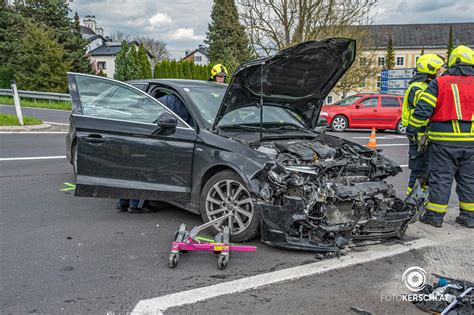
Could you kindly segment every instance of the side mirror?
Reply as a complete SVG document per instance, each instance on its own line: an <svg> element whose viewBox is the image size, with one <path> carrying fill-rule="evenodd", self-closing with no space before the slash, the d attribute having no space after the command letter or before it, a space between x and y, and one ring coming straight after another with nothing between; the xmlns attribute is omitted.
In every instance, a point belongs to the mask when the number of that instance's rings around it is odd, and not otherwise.
<svg viewBox="0 0 474 315"><path fill-rule="evenodd" d="M161 114L158 119L157 122L158 128L159 126L158 132L167 132L171 131L171 132L175 131L176 128L178 123L176 117L168 112L164 112L166 113Z"/></svg>
<svg viewBox="0 0 474 315"><path fill-rule="evenodd" d="M160 128L165 129L175 129L177 126L177 121L176 117L171 114L167 112L165 112L159 116L157 123Z"/></svg>
<svg viewBox="0 0 474 315"><path fill-rule="evenodd" d="M356 108L358 109L362 107L362 105L358 104L356 104L355 107Z"/></svg>

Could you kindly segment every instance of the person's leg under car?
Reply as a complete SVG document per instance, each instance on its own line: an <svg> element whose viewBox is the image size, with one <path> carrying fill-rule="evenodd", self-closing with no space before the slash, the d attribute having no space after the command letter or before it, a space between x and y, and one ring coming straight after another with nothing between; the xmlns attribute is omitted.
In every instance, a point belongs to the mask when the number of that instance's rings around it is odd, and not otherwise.
<svg viewBox="0 0 474 315"><path fill-rule="evenodd" d="M458 148L460 151L460 158L458 161L458 169L455 176L457 184L456 191L458 195L460 212L458 217L456 218L456 222L469 228L474 228L474 148Z"/></svg>
<svg viewBox="0 0 474 315"><path fill-rule="evenodd" d="M432 143L430 148L429 169L429 201L426 208L426 212L420 217L419 221L423 223L438 227L442 226L443 219L448 207L452 185L457 169L457 156L459 153L456 147L451 147L434 143Z"/></svg>

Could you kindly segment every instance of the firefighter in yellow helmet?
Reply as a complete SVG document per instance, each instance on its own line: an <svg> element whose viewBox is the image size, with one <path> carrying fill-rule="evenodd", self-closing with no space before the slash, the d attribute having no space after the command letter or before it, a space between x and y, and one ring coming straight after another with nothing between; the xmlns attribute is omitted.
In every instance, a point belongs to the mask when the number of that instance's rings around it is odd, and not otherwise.
<svg viewBox="0 0 474 315"><path fill-rule="evenodd" d="M227 74L227 69L221 64L217 64L212 67L210 76L209 81L214 81L220 83L224 83L228 73Z"/></svg>
<svg viewBox="0 0 474 315"><path fill-rule="evenodd" d="M415 105L423 92L428 86L429 82L439 76L443 72L444 60L435 54L424 54L417 59L415 73L404 95L402 111L402 126L407 127L411 116L415 109ZM429 148L427 144L419 147L417 142L409 140L409 168L411 171L407 191L407 195L412 191L417 179L423 187L426 186L428 178L428 164ZM426 137L427 123L422 126L418 132L418 138Z"/></svg>
<svg viewBox="0 0 474 315"><path fill-rule="evenodd" d="M426 212L420 217L419 221L437 227L441 227L448 207L453 180L456 179L456 191L458 195L460 212L455 222L469 228L474 228L474 58L472 49L462 45L453 49L449 58L447 71L437 79L432 80L419 99L407 127L407 135L413 138L429 119L428 135L431 142L429 168L429 201L426 207Z"/></svg>

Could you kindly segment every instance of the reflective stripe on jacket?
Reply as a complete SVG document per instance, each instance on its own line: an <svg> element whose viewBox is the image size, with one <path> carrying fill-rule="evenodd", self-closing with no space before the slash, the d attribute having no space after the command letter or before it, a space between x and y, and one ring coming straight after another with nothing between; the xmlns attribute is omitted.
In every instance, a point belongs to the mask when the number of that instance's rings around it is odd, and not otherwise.
<svg viewBox="0 0 474 315"><path fill-rule="evenodd" d="M415 106L422 94L424 90L428 87L428 83L424 82L415 82L411 83L405 93L403 101L402 112L402 125L406 127L407 126L412 115L415 109Z"/></svg>

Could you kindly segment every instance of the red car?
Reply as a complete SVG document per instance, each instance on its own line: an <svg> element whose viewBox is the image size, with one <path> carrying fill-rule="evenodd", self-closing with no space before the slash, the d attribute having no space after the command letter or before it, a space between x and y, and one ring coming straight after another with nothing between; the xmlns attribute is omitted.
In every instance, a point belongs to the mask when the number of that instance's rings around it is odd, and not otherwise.
<svg viewBox="0 0 474 315"><path fill-rule="evenodd" d="M349 128L353 128L370 129L374 127L378 130L392 129L401 134L405 133L405 127L401 125L402 106L403 98L401 96L382 94L357 94L343 99L333 104L323 106L320 115L327 118L329 127L334 131L341 132Z"/></svg>

